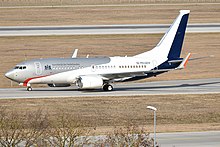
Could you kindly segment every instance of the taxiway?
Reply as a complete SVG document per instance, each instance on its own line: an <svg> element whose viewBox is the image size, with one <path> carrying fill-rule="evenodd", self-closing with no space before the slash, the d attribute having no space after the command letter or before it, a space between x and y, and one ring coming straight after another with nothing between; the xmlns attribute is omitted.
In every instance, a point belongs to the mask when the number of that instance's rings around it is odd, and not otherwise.
<svg viewBox="0 0 220 147"><path fill-rule="evenodd" d="M37 36L58 35L83 35L112 34L150 34L165 33L169 27L171 25L169 24L133 24L129 25L124 24L126 25L84 25L62 26L1 26L0 29L0 36ZM192 33L205 33L220 32L220 24L218 23L206 23L202 24L189 24L186 31Z"/></svg>
<svg viewBox="0 0 220 147"><path fill-rule="evenodd" d="M220 132L218 131L210 131L208 132L187 132L163 133L158 133L157 136L158 139L157 140L159 145L163 147L174 147L174 146L178 147L182 147L186 146L191 147L209 147L220 146Z"/></svg>
<svg viewBox="0 0 220 147"><path fill-rule="evenodd" d="M33 86L33 91L26 91L26 88L8 88L0 89L0 99L26 98L51 98L74 97L80 97L103 96L124 96L147 95L158 95L181 94L199 94L216 93L220 93L220 78L214 78L210 79L204 79L182 80L160 81L140 83L130 83L132 82L124 83L119 83L114 85L114 91L109 92L105 92L100 89L98 90L77 90L76 86L64 88L51 88L47 87L41 88L34 88Z"/></svg>
<svg viewBox="0 0 220 147"><path fill-rule="evenodd" d="M156 136L156 140L159 146L164 147L204 147L215 147L220 146L220 131L209 131L205 132L182 132L164 133L157 133ZM89 137L91 142L95 142L100 139L105 140L106 136L102 135L104 136L93 136ZM151 133L150 136L153 137L153 133Z"/></svg>

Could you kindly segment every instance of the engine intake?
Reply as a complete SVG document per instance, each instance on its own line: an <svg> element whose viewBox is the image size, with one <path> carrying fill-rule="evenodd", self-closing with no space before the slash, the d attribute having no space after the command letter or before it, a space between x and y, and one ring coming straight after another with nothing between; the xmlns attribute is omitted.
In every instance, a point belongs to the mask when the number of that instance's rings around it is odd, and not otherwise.
<svg viewBox="0 0 220 147"><path fill-rule="evenodd" d="M101 88L103 85L103 81L101 77L97 76L80 76L78 79L77 77L76 84L78 87L78 88L83 89L88 89L97 88Z"/></svg>

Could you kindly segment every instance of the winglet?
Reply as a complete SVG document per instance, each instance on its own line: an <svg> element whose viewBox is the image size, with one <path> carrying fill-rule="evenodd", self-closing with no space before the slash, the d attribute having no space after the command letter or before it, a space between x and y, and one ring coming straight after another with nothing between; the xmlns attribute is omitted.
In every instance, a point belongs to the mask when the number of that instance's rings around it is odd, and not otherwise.
<svg viewBox="0 0 220 147"><path fill-rule="evenodd" d="M189 59L191 55L191 53L189 53L186 57L185 59L184 57L184 59L181 63L176 69L184 69L186 66Z"/></svg>
<svg viewBox="0 0 220 147"><path fill-rule="evenodd" d="M77 57L78 49L75 49L73 54L72 57L72 58L76 58Z"/></svg>

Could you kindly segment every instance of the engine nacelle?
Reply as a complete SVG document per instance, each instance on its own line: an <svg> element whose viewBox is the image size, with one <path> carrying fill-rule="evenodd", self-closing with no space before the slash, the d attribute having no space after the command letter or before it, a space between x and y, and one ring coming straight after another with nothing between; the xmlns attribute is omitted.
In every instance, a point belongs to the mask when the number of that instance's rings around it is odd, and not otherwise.
<svg viewBox="0 0 220 147"><path fill-rule="evenodd" d="M103 85L103 81L101 77L97 76L80 76L78 79L77 77L76 84L78 87L78 88L83 89L88 89L97 88L101 88Z"/></svg>
<svg viewBox="0 0 220 147"><path fill-rule="evenodd" d="M72 85L68 84L59 84L51 83L53 84L48 84L49 87L68 87Z"/></svg>

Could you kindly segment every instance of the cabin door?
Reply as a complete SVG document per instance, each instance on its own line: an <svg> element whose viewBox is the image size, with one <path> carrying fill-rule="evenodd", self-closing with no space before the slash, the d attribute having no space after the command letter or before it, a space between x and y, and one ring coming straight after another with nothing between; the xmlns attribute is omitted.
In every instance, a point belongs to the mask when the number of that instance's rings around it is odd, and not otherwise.
<svg viewBox="0 0 220 147"><path fill-rule="evenodd" d="M36 75L41 75L42 73L42 67L40 62L36 62L34 63L35 67Z"/></svg>

